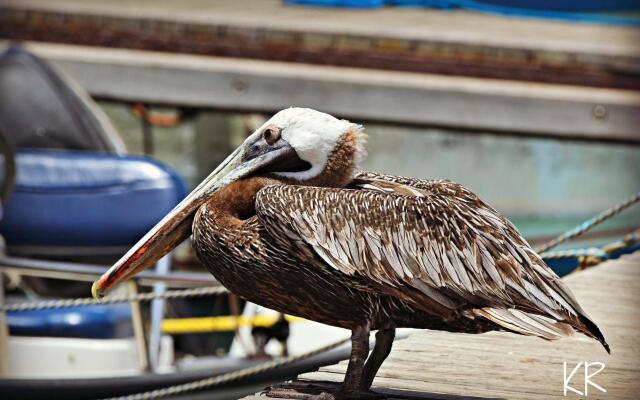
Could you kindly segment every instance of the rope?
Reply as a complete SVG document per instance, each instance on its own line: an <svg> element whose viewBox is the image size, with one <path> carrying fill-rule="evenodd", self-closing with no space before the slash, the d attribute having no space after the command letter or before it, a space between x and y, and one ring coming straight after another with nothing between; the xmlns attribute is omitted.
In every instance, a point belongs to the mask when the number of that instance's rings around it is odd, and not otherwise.
<svg viewBox="0 0 640 400"><path fill-rule="evenodd" d="M177 298L196 297L226 293L227 289L221 286L214 287L206 287L182 290L172 290L159 294L151 292L134 295L125 294L121 295L108 296L102 299L98 300L91 298L62 299L36 302L29 302L1 305L0 311L24 311L48 309L108 304L138 301L149 301L159 298L166 299Z"/></svg>
<svg viewBox="0 0 640 400"><path fill-rule="evenodd" d="M535 249L536 253L543 253L565 242L575 238L583 234L599 224L617 215L626 209L640 201L640 191L630 198L599 214L581 224L575 228L566 232L545 244Z"/></svg>
<svg viewBox="0 0 640 400"><path fill-rule="evenodd" d="M305 353L267 362L244 369L195 381L131 395L112 398L108 400L143 400L154 399L213 387L253 376L310 358L316 355L337 348L350 340L346 338L333 343ZM159 295L152 292L133 295L119 295L109 296L99 300L91 298L68 299L34 302L28 302L4 305L0 307L0 311L23 311L84 306L100 304L108 304L137 301L148 301L158 298L169 299L221 294L228 292L223 286L168 291Z"/></svg>
<svg viewBox="0 0 640 400"><path fill-rule="evenodd" d="M108 400L144 400L160 398L217 386L253 376L285 366L314 356L338 347L350 340L346 338L333 343L305 353L267 362L251 367L195 381L131 395L112 398ZM133 295L121 295L109 296L99 300L91 298L68 299L10 304L1 306L0 311L22 311L85 306L100 304L108 304L137 301L149 301L157 298L170 299L220 294L228 292L224 287L206 287L192 289L168 291L159 295L152 292Z"/></svg>
<svg viewBox="0 0 640 400"><path fill-rule="evenodd" d="M214 387L253 376L291 364L314 356L321 353L337 348L350 340L346 338L305 353L267 362L248 368L194 381L145 392L118 397L110 398L104 400L147 400L160 398Z"/></svg>
<svg viewBox="0 0 640 400"><path fill-rule="evenodd" d="M601 259L605 259L609 256L605 251L599 248L588 248L584 249L572 249L555 251L545 252L539 255L545 259L561 259L581 257L589 256L592 257L596 257Z"/></svg>

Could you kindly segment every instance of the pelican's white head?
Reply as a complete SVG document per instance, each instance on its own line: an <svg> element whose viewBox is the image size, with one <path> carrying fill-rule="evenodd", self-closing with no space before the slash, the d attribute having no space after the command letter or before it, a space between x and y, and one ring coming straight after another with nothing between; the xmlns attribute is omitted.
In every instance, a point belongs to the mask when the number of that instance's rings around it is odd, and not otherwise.
<svg viewBox="0 0 640 400"><path fill-rule="evenodd" d="M309 164L309 168L298 171L273 171L274 175L291 179L301 182L312 180L328 170L335 169L336 165L329 164L349 164L352 171L357 169L366 155L364 144L366 137L362 126L345 120L338 119L329 114L306 108L288 108L278 112L262 125L247 141L255 140L259 137L264 137L265 133L279 135L279 139L292 147L299 158Z"/></svg>

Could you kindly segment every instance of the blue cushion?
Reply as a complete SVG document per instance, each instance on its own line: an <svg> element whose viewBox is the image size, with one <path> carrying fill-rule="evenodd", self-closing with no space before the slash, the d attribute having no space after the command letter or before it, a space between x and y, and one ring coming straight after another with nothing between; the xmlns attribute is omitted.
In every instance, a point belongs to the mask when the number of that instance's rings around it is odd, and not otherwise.
<svg viewBox="0 0 640 400"><path fill-rule="evenodd" d="M0 224L0 232L5 238L10 249L14 246L127 246L134 243L180 201L186 194L185 185L176 172L161 163L145 157L90 153L74 151L22 150L16 154L17 173L15 190L4 205L4 217Z"/></svg>
<svg viewBox="0 0 640 400"><path fill-rule="evenodd" d="M96 338L101 339L127 337L132 335L131 308L129 304L113 304L55 309L13 312L8 313L7 318L10 334L20 336L72 337L77 338Z"/></svg>

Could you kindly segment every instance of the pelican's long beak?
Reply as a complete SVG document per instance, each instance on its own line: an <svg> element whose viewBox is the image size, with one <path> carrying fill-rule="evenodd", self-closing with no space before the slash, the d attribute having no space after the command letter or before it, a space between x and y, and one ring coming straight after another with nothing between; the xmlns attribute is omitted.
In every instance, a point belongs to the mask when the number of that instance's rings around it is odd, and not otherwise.
<svg viewBox="0 0 640 400"><path fill-rule="evenodd" d="M166 216L158 223L98 280L92 285L92 296L97 299L103 297L110 289L152 265L162 257L191 235L191 225L196 211L216 190L232 182L245 177L260 167L265 162L264 157L259 157L247 160L248 147L244 144L236 150Z"/></svg>

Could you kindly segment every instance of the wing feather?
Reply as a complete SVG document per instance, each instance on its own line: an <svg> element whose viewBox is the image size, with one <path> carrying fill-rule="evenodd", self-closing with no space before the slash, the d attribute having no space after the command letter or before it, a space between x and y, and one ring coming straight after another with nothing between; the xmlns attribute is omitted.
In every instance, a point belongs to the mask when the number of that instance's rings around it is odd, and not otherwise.
<svg viewBox="0 0 640 400"><path fill-rule="evenodd" d="M266 187L258 192L256 203L258 218L272 234L293 238L302 246L309 246L333 269L369 280L384 294L402 295L404 287L423 294L425 307L431 307L435 302L451 312L487 318L504 327L522 333L554 338L566 335L568 327L572 326L605 343L599 331L593 333L593 325L564 284L531 248L510 222L461 185L446 181L428 181L368 173L362 173L347 189L280 185Z"/></svg>

